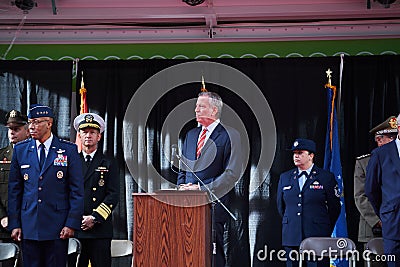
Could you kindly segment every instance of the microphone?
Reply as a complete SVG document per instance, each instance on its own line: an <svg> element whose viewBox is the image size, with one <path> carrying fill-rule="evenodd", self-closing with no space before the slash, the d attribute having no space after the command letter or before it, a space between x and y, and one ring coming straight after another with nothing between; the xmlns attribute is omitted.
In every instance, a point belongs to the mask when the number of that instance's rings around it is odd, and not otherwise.
<svg viewBox="0 0 400 267"><path fill-rule="evenodd" d="M208 193L212 203L212 208L214 214L214 212L215 204L218 203L223 207L232 218L236 221L237 219L233 213L228 209L214 193L209 187L209 186L205 184L190 166L186 163L184 159L182 159L182 155L176 154L176 158L178 159L179 163L180 166L184 166L186 168L186 172L188 171L196 178L198 182ZM174 145L172 145L171 149L172 151L172 149ZM175 144L175 148L176 150L176 146Z"/></svg>
<svg viewBox="0 0 400 267"><path fill-rule="evenodd" d="M177 145L175 144L174 143L171 147L171 156L170 161L171 165L174 165L174 162L177 157Z"/></svg>

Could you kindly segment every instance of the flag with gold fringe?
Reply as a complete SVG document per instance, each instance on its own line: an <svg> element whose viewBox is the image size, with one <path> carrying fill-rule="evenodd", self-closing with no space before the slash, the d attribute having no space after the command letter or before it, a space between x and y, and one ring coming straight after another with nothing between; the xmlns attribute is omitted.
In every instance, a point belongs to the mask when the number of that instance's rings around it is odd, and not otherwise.
<svg viewBox="0 0 400 267"><path fill-rule="evenodd" d="M343 189L342 171L340 155L340 149L338 131L338 125L336 113L336 86L331 85L331 71L329 68L327 72L326 72L329 79L327 84L325 85L325 89L327 89L328 107L328 112L327 129L325 145L324 168L326 170L328 170L333 173L335 177L338 184L338 194L340 194L341 212L337 221L331 237L348 237L347 229L344 198ZM348 262L344 259L342 260L338 259L331 262L331 266L348 266Z"/></svg>

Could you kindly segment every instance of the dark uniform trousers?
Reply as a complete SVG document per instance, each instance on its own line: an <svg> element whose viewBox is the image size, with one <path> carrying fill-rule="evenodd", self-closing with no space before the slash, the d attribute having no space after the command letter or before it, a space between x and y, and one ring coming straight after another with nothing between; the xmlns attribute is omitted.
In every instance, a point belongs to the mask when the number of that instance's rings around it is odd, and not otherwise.
<svg viewBox="0 0 400 267"><path fill-rule="evenodd" d="M119 199L119 171L118 166L115 160L106 156L97 150L89 164L86 163L82 153L81 156L84 178L84 215L91 215L96 218L96 222L93 228L86 231L80 230L75 232L75 236L81 242L82 248L78 266L83 267L87 267L89 260L92 267L111 267L111 242L113 235L112 211L118 203Z"/></svg>
<svg viewBox="0 0 400 267"><path fill-rule="evenodd" d="M24 261L29 262L29 267L41 267L45 266L64 267L67 260L67 254L64 252L68 250L68 239L58 239L54 240L42 241L23 239L22 242L22 248L24 252ZM40 257L37 256L41 253Z"/></svg>
<svg viewBox="0 0 400 267"><path fill-rule="evenodd" d="M91 239L87 238L85 239L80 239L82 247L82 253L80 259L79 257L79 262L78 267L88 267L89 259L92 267L107 267L111 266L111 249L110 251L111 243L111 238L105 238ZM68 265L71 266L71 264Z"/></svg>

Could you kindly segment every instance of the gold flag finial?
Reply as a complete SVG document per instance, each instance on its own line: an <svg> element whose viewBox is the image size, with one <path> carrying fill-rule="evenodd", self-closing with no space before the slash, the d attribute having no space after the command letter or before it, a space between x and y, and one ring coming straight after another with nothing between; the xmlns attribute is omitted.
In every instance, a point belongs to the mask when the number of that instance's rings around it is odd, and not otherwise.
<svg viewBox="0 0 400 267"><path fill-rule="evenodd" d="M201 92L207 92L207 89L205 87L204 77L202 75L202 83Z"/></svg>
<svg viewBox="0 0 400 267"><path fill-rule="evenodd" d="M84 86L83 71L80 73L82 73L81 82L81 87L79 92L82 96L82 93L86 92L86 90Z"/></svg>
<svg viewBox="0 0 400 267"><path fill-rule="evenodd" d="M331 76L332 72L329 67L328 70L326 72L328 80L328 85L331 86L331 80L332 74Z"/></svg>

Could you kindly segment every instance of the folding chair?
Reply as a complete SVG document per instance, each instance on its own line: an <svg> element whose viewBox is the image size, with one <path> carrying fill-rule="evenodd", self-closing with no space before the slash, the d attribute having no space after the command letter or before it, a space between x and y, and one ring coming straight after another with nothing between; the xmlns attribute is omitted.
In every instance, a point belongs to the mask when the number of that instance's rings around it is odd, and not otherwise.
<svg viewBox="0 0 400 267"><path fill-rule="evenodd" d="M77 267L78 265L79 259L81 252L81 242L76 238L69 238L68 251L68 256L69 254L68 260L75 259L72 257L70 257L74 254L76 254L76 259L75 266ZM71 264L66 265L69 266L71 266Z"/></svg>
<svg viewBox="0 0 400 267"><path fill-rule="evenodd" d="M378 238L374 238L369 241L366 246L366 250L369 252L366 256L368 257L366 259L367 265L369 267L373 266L371 265L374 258L375 257L378 255L380 256L384 255L383 237L379 237Z"/></svg>
<svg viewBox="0 0 400 267"><path fill-rule="evenodd" d="M111 257L114 258L119 257L128 256L133 254L133 242L130 240L119 240L113 239L111 242Z"/></svg>
<svg viewBox="0 0 400 267"><path fill-rule="evenodd" d="M0 262L2 262L10 259L14 259L14 267L16 267L18 263L18 259L20 251L19 246L14 243L0 243Z"/></svg>
<svg viewBox="0 0 400 267"><path fill-rule="evenodd" d="M307 259L306 256L312 256L317 258L328 257L338 259L344 259L349 260L349 266L356 267L356 245L351 239L347 238L318 237L311 237L303 240L300 245L300 258L299 267L302 267L303 260Z"/></svg>

